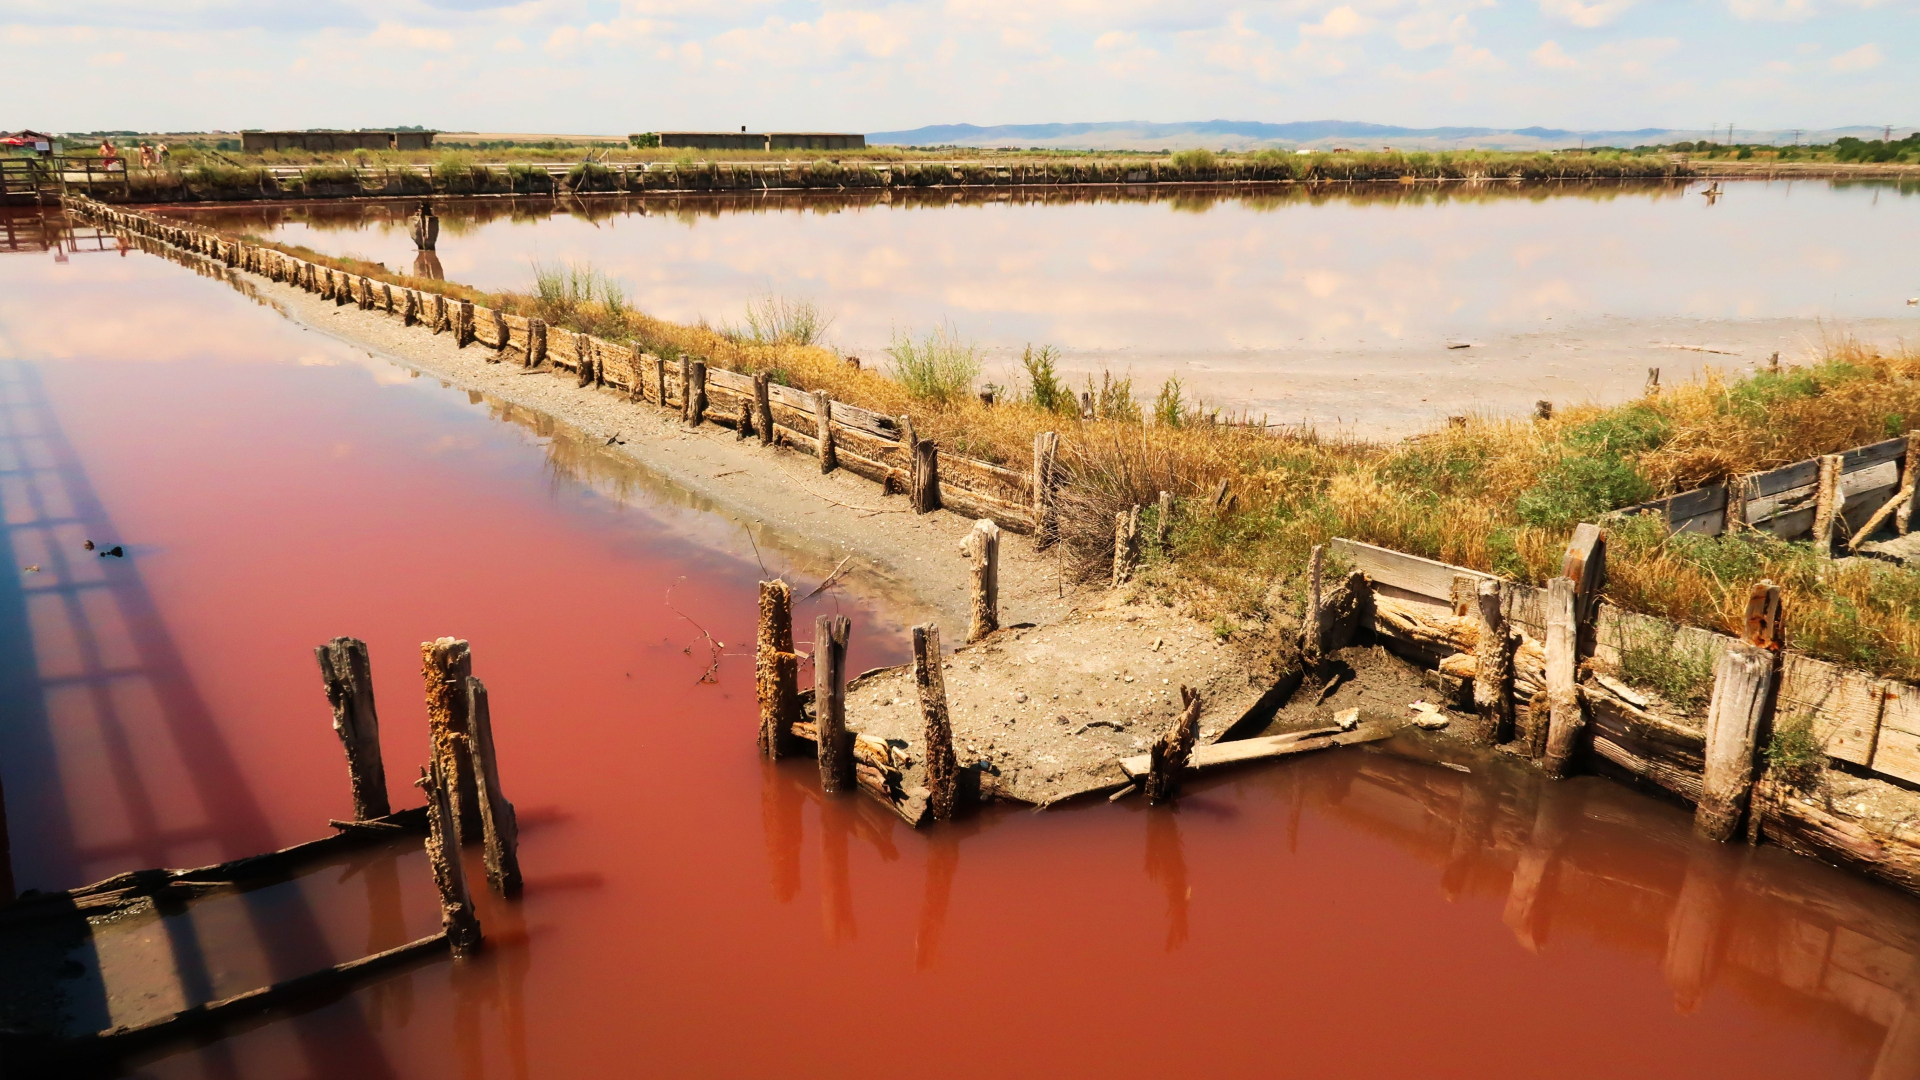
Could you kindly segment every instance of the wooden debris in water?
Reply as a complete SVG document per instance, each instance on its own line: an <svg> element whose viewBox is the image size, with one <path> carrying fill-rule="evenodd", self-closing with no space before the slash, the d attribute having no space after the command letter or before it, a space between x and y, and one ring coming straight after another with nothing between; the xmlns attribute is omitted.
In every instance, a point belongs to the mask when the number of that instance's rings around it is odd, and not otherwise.
<svg viewBox="0 0 1920 1080"><path fill-rule="evenodd" d="M791 752L792 725L798 717L797 676L797 657L794 651L792 624L792 588L784 580L760 581L758 627L756 645L756 688L760 714L759 746L767 757L776 759Z"/></svg>
<svg viewBox="0 0 1920 1080"><path fill-rule="evenodd" d="M483 831L485 865L491 886L505 896L519 895L523 882L517 855L517 818L513 805L502 792L491 726L489 701L485 686L477 677L466 678L471 752L478 774L477 790Z"/></svg>
<svg viewBox="0 0 1920 1080"><path fill-rule="evenodd" d="M817 752L823 790L835 793L849 789L854 781L853 739L847 731L845 722L846 660L851 624L847 617L821 615L816 618L814 652L815 687L814 699Z"/></svg>
<svg viewBox="0 0 1920 1080"><path fill-rule="evenodd" d="M1198 724L1201 705L1199 692L1182 684L1180 691L1183 709L1170 726L1149 748L1149 766L1145 787L1149 802L1156 805L1168 801L1177 794L1182 774L1187 767L1198 735Z"/></svg>
<svg viewBox="0 0 1920 1080"><path fill-rule="evenodd" d="M349 770L354 820L363 821L387 816L391 812L379 738L379 730L366 643L349 637L337 637L315 650L322 674L325 691L333 712L333 726L345 749Z"/></svg>
<svg viewBox="0 0 1920 1080"><path fill-rule="evenodd" d="M476 783L468 739L470 732L465 681L471 674L471 655L468 641L445 637L422 644L423 676L434 760L445 762L453 820L458 829L454 835L461 841L479 840L482 835L478 812Z"/></svg>
<svg viewBox="0 0 1920 1080"><path fill-rule="evenodd" d="M958 796L958 764L953 745L942 668L942 659L937 625L927 624L912 628L913 673L924 722L926 753L925 766L931 813L935 820L946 821L952 818Z"/></svg>
<svg viewBox="0 0 1920 1080"><path fill-rule="evenodd" d="M441 760L437 757L416 783L427 795L429 828L426 847L441 902L442 929L455 957L465 957L476 951L481 941L481 928L469 894L459 853L447 776Z"/></svg>

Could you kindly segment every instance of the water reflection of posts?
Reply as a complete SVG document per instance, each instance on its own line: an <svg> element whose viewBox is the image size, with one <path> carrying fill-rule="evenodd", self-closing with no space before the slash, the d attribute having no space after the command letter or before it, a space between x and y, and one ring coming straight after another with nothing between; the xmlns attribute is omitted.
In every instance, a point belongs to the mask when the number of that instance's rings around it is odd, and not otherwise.
<svg viewBox="0 0 1920 1080"><path fill-rule="evenodd" d="M1546 879L1573 824L1580 814L1581 792L1557 787L1540 789L1532 832L1517 862L1502 919L1524 948L1537 953L1545 942L1550 905L1541 902Z"/></svg>
<svg viewBox="0 0 1920 1080"><path fill-rule="evenodd" d="M1185 944L1189 936L1188 913L1191 891L1177 817L1169 812L1148 813L1145 859L1145 868L1149 879L1160 884L1166 896L1168 927L1165 948L1169 953Z"/></svg>
<svg viewBox="0 0 1920 1080"><path fill-rule="evenodd" d="M798 781L786 774L775 763L763 762L762 809L763 829L770 870L770 882L774 896L781 903L790 902L798 893L800 886L800 848L803 837L802 808L806 796Z"/></svg>
<svg viewBox="0 0 1920 1080"><path fill-rule="evenodd" d="M959 840L952 832L943 830L931 837L928 848L925 886L921 916L915 940L915 968L919 971L929 970L938 958L939 939L948 915L953 881L958 864Z"/></svg>
<svg viewBox="0 0 1920 1080"><path fill-rule="evenodd" d="M824 929L829 941L836 943L852 940L857 935L852 903L850 877L848 808L823 801L820 807L821 843L822 916Z"/></svg>
<svg viewBox="0 0 1920 1080"><path fill-rule="evenodd" d="M1448 858L1441 880L1442 895L1451 902L1459 896L1471 874L1474 864L1483 857L1491 837L1491 827L1496 801L1491 779L1470 778L1461 783L1458 817Z"/></svg>
<svg viewBox="0 0 1920 1080"><path fill-rule="evenodd" d="M1916 961L1899 985L1905 996L1905 1003L1888 1028L1872 1073L1869 1080L1903 1080L1920 1075L1920 961Z"/></svg>
<svg viewBox="0 0 1920 1080"><path fill-rule="evenodd" d="M434 251L425 250L417 252L413 264L413 276L437 281L445 279L443 265Z"/></svg>
<svg viewBox="0 0 1920 1080"><path fill-rule="evenodd" d="M1683 1015L1694 1013L1712 984L1723 948L1732 881L1737 869L1734 853L1715 847L1700 846L1693 852L1670 919L1664 965L1667 982L1673 991L1676 1010Z"/></svg>

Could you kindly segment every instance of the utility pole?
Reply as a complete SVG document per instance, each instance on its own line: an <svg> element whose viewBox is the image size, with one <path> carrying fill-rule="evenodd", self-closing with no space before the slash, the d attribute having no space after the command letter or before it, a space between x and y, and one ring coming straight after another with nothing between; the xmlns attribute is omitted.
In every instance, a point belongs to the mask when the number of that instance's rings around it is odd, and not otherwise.
<svg viewBox="0 0 1920 1080"><path fill-rule="evenodd" d="M1800 139L1804 129L1794 129L1794 146L1797 147L1800 145Z"/></svg>
<svg viewBox="0 0 1920 1080"><path fill-rule="evenodd" d="M1891 141L1891 126L1889 125L1883 129L1883 142L1890 143Z"/></svg>

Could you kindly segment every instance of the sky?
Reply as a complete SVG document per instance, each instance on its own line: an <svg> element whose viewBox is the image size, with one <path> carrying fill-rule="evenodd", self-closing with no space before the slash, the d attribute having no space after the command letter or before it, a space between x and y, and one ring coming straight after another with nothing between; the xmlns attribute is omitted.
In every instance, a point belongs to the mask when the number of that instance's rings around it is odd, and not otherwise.
<svg viewBox="0 0 1920 1080"><path fill-rule="evenodd" d="M1182 0L950 0L822 3L809 0L352 0L0 0L0 128L182 130L420 125L443 130L609 134L675 129L883 131L946 123L1343 119L1412 126L1705 129L1711 124L1757 130L1916 123L1920 99L1920 0Z"/></svg>

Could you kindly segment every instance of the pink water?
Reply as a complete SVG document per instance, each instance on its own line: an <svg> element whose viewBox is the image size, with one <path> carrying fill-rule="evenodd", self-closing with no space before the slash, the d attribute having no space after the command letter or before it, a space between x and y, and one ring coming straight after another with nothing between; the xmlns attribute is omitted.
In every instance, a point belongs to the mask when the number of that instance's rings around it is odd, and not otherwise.
<svg viewBox="0 0 1920 1080"><path fill-rule="evenodd" d="M152 257L108 254L0 256L0 384L6 404L0 502L17 574L0 591L0 762L20 886L61 888L135 866L198 864L317 836L348 809L347 781L310 650L337 633L369 641L395 802L426 750L417 645L443 633L467 637L491 694L504 783L523 820L524 900L481 904L489 948L474 962L436 960L206 1045L166 1047L127 1067L139 1077L1091 1076L1616 1077L1912 1077L1920 904L1773 848L1697 846L1682 811L1592 778L1547 786L1525 775L1351 750L1209 781L1170 811L1104 803L1042 814L1002 810L916 833L864 798L822 799L810 763L764 764L755 755L749 640L758 563L739 531L576 442L500 420L498 407L306 330L224 286ZM422 861L399 846L375 861L258 893L247 918L202 927L212 980L275 976L402 942L437 925ZM901 629L883 609L831 592L807 607L854 616L855 670L902 658ZM825 572L762 549L771 566L809 585ZM707 640L680 612L727 646L711 685ZM84 538L125 546L122 561L81 552Z"/></svg>

